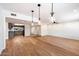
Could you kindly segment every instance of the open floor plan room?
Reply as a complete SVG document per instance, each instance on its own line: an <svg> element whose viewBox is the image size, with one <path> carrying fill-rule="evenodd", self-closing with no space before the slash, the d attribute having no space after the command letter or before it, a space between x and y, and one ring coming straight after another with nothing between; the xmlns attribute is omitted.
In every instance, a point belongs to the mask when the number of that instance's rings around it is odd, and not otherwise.
<svg viewBox="0 0 79 59"><path fill-rule="evenodd" d="M0 56L79 56L79 3L0 3Z"/></svg>

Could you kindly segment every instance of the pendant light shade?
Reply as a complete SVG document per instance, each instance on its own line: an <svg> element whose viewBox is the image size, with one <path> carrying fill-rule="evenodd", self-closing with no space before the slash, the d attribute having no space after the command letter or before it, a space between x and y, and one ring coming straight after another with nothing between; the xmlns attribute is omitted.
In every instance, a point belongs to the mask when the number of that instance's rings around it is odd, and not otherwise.
<svg viewBox="0 0 79 59"><path fill-rule="evenodd" d="M33 13L34 11L32 9L31 13L32 11L32 25L31 23L32 27L34 25L33 18Z"/></svg>
<svg viewBox="0 0 79 59"><path fill-rule="evenodd" d="M41 25L40 19L38 22L39 25Z"/></svg>
<svg viewBox="0 0 79 59"><path fill-rule="evenodd" d="M39 13L38 24L41 25L40 18L40 8L41 4L38 4L39 9Z"/></svg>
<svg viewBox="0 0 79 59"><path fill-rule="evenodd" d="M54 23L55 21L55 19L53 15L54 15L53 8L53 2L51 5L51 22Z"/></svg>

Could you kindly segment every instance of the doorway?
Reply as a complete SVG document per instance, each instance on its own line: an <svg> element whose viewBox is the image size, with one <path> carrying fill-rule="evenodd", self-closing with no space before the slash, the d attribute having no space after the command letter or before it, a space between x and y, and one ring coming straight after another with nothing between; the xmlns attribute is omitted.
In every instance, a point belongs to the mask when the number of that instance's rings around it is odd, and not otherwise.
<svg viewBox="0 0 79 59"><path fill-rule="evenodd" d="M24 27L25 26L15 25L14 24L14 28L15 32L14 30L14 36L24 36L24 30L25 32Z"/></svg>
<svg viewBox="0 0 79 59"><path fill-rule="evenodd" d="M39 25L33 25L35 26L31 26L31 29L30 34L33 36L41 36L41 26Z"/></svg>
<svg viewBox="0 0 79 59"><path fill-rule="evenodd" d="M15 25L12 23L8 23L9 30L8 33L9 33L8 37L10 38L14 38L16 36L24 36L25 34L24 35L25 31L25 26L21 25Z"/></svg>

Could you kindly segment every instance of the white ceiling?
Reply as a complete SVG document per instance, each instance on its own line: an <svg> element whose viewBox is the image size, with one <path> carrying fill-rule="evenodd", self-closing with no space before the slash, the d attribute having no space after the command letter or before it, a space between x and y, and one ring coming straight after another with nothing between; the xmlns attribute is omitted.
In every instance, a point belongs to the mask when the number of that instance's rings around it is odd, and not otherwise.
<svg viewBox="0 0 79 59"><path fill-rule="evenodd" d="M54 14L55 20L59 22L63 22L75 20L79 20L79 4L77 3L54 3L53 6ZM38 8L37 3L4 3L0 4L4 9L11 10L12 11L21 13L26 15L31 16L31 10L32 10L36 11L34 13L34 17L38 18ZM50 21L50 17L51 7L51 3L41 3L41 21L47 23Z"/></svg>

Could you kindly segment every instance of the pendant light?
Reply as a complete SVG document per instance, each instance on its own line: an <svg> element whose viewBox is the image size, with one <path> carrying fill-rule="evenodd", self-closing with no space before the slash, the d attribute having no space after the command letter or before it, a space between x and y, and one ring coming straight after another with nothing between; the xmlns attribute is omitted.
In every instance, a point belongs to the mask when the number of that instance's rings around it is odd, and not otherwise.
<svg viewBox="0 0 79 59"><path fill-rule="evenodd" d="M41 4L38 4L39 10L39 15L38 24L41 25L40 18L40 8Z"/></svg>
<svg viewBox="0 0 79 59"><path fill-rule="evenodd" d="M33 18L33 13L34 11L32 9L31 13L32 11L32 25L31 23L32 27L34 25Z"/></svg>
<svg viewBox="0 0 79 59"><path fill-rule="evenodd" d="M55 20L53 14L54 16L53 7L53 3L50 5L52 5L51 8L51 19L52 23L55 23Z"/></svg>

